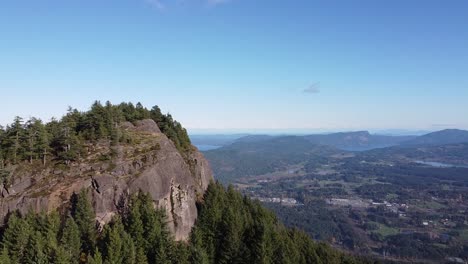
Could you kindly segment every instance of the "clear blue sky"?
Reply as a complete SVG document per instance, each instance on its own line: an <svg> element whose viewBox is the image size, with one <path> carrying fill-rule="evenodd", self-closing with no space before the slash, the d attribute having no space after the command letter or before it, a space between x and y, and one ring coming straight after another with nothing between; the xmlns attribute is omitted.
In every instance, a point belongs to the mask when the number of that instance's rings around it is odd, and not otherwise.
<svg viewBox="0 0 468 264"><path fill-rule="evenodd" d="M2 0L0 6L0 124L9 123L15 115L40 117L61 116L69 105L85 111L94 100L118 102L125 101L140 102L149 107L157 103L164 111L168 111L192 131L220 129L236 131L258 129L346 130L369 129L423 129L434 130L449 127L468 129L468 0L437 1L418 0L366 1L301 0L293 1L257 0L85 0L75 1L53 0Z"/></svg>

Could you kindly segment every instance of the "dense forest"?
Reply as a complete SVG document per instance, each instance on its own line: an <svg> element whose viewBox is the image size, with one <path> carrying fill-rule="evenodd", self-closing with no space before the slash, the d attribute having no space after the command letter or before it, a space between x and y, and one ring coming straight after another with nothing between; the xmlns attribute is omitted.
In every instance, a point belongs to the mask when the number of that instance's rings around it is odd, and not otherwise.
<svg viewBox="0 0 468 264"><path fill-rule="evenodd" d="M191 143L186 131L179 122L175 121L170 114L162 114L160 108L156 106L149 110L140 104L124 103L114 105L107 101L104 106L97 100L91 107L89 111L81 112L76 109L69 108L67 114L59 120L53 119L47 123L35 117L25 121L20 117L16 117L12 123L4 128L0 125L0 176L3 183L8 182L8 172L3 168L25 161L32 162L40 159L45 166L49 161L60 162L67 164L80 159L84 153L84 143L89 142L96 142L100 140L109 140L114 144L121 142L131 143L132 138L127 136L120 125L124 121L133 122L146 119L153 119L161 130L175 145L179 151L183 153L191 150Z"/></svg>
<svg viewBox="0 0 468 264"><path fill-rule="evenodd" d="M211 183L206 192L203 201L198 204L199 217L188 242L175 242L166 226L166 217L163 210L154 209L151 198L143 193L136 194L121 203L118 212L110 223L100 226L96 224L95 216L86 191L73 195L70 199L69 207L59 212L37 214L29 213L23 216L16 212L11 213L1 231L0 242L0 264L17 263L87 263L91 264L106 263L224 263L360 263L365 262L339 252L326 245L314 242L303 232L286 228L280 224L274 214L261 206L259 202L253 201L231 188L225 189L220 183Z"/></svg>

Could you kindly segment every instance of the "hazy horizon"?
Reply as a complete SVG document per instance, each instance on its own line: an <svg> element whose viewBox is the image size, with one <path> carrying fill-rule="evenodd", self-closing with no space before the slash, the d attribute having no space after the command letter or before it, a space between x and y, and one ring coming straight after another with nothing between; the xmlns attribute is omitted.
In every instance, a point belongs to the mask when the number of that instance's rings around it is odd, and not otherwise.
<svg viewBox="0 0 468 264"><path fill-rule="evenodd" d="M358 130L348 129L334 129L336 130L318 129L313 130L305 129L296 129L292 128L290 129L270 129L272 130L264 129L197 129L187 129L190 136L204 136L227 135L298 135L321 134L325 134L347 132L355 132L366 131L370 133L370 134L381 135L405 136L406 135L410 136L412 135L416 136L438 131L444 129L424 130L416 130L394 129L385 129L381 130L365 129ZM457 128L446 128L449 129L459 129Z"/></svg>

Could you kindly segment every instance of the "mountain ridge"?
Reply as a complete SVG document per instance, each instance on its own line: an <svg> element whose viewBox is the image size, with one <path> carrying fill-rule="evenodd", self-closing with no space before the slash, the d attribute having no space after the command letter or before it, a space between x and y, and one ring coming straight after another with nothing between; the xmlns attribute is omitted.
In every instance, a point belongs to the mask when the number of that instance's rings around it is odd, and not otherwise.
<svg viewBox="0 0 468 264"><path fill-rule="evenodd" d="M468 141L468 131L459 129L446 129L429 133L401 143L403 145L442 145L446 144L467 143Z"/></svg>

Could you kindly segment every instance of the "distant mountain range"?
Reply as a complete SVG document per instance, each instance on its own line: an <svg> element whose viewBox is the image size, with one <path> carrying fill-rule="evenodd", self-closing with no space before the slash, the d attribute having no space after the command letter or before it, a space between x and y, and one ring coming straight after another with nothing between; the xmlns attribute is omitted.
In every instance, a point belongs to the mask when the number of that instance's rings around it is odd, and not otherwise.
<svg viewBox="0 0 468 264"><path fill-rule="evenodd" d="M367 131L360 131L356 132L350 132L336 133L321 135L309 135L304 137L311 142L316 144L333 146L339 149L353 151L361 151L392 146L397 145L400 143L411 140L417 138L414 136L397 136L375 135L371 134Z"/></svg>
<svg viewBox="0 0 468 264"><path fill-rule="evenodd" d="M296 136L303 138L313 144L331 146L341 150L352 151L364 151L379 148L384 148L394 146L439 145L463 143L468 143L468 131L455 129L448 129L434 132L419 136L394 136L388 135L372 134L367 131L345 132L325 134L316 134L301 136ZM225 146L236 143L249 143L265 141L284 137L288 136L257 135L237 134L231 135L194 135L190 137L194 145L204 145Z"/></svg>
<svg viewBox="0 0 468 264"><path fill-rule="evenodd" d="M410 140L403 142L402 145L443 145L447 144L468 143L468 131L456 129L447 129L443 130L416 137Z"/></svg>
<svg viewBox="0 0 468 264"><path fill-rule="evenodd" d="M313 162L317 164L326 164L328 159L356 154L360 157L368 159L404 160L408 162L421 160L445 162L451 164L468 164L468 131L451 129L435 132L420 136L395 136L373 135L366 131L336 133L320 135L289 136L249 135L235 139L231 139L233 143L228 143L224 146L203 152L210 162L217 178L224 183L236 178L249 175L260 175L277 171L286 170L292 166L306 162ZM350 153L358 151L359 153Z"/></svg>

